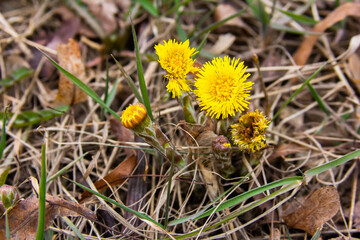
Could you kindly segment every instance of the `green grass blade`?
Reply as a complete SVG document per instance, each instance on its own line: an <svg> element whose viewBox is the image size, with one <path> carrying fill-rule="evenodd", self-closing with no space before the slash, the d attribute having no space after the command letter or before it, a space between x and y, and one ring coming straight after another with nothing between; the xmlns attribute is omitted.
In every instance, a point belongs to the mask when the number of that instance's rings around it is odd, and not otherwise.
<svg viewBox="0 0 360 240"><path fill-rule="evenodd" d="M313 236L312 236L311 240L317 240L319 238L322 231L323 225L321 227L317 228L317 230Z"/></svg>
<svg viewBox="0 0 360 240"><path fill-rule="evenodd" d="M45 215L46 195L46 147L45 143L43 143L41 151L41 173L39 195L39 209L38 226L37 231L36 240L43 240L44 238L45 224Z"/></svg>
<svg viewBox="0 0 360 240"><path fill-rule="evenodd" d="M301 85L299 89L297 89L285 103L276 113L272 118L271 121L272 122L276 119L281 112L292 100L306 85L308 85L311 80L327 65L327 62L326 62L316 71Z"/></svg>
<svg viewBox="0 0 360 240"><path fill-rule="evenodd" d="M140 3L141 6L145 9L152 15L156 17L159 16L158 10L157 9L152 3L150 0L136 0L136 2Z"/></svg>
<svg viewBox="0 0 360 240"><path fill-rule="evenodd" d="M329 162L317 167L307 170L304 174L306 178L309 178L313 176L323 172L340 165L347 162L347 161L351 160L360 156L360 150L356 150L341 157L335 160Z"/></svg>
<svg viewBox="0 0 360 240"><path fill-rule="evenodd" d="M265 8L262 2L263 1L257 0L248 0L246 1L253 12L256 18L261 21L261 22L265 27L268 23L269 25L270 20L269 15L266 13Z"/></svg>
<svg viewBox="0 0 360 240"><path fill-rule="evenodd" d="M109 89L108 91L109 87L109 72L108 59L106 62L106 71L105 86L104 93L105 91L104 96L104 102L107 103L108 96L109 92L108 94ZM103 114L105 115L107 113L106 109L103 109ZM109 105L107 104L106 105L109 107Z"/></svg>
<svg viewBox="0 0 360 240"><path fill-rule="evenodd" d="M196 230L176 237L174 238L178 239L187 239L200 233L200 232L207 231L213 229L218 226L228 222L235 218L264 203L275 198L276 197L285 193L301 185L302 184L301 177L300 178L300 179L290 183L286 186L264 197L263 198L252 203L247 204L247 206L229 215L212 225L208 227L201 229ZM160 239L163 240L168 240L168 238L164 238L166 239Z"/></svg>
<svg viewBox="0 0 360 240"><path fill-rule="evenodd" d="M239 195L231 199L225 201L218 206L216 206L208 210L201 215L195 218L195 219L199 219L210 215L211 214L225 209L236 205L249 198L256 195L268 190L281 186L289 184L296 181L302 181L304 177L297 176L296 177L292 177L286 178L276 181L270 183L253 189Z"/></svg>
<svg viewBox="0 0 360 240"><path fill-rule="evenodd" d="M85 240L85 238L82 234L80 230L72 223L68 217L63 216L62 218L72 230L76 235L79 239L84 240Z"/></svg>
<svg viewBox="0 0 360 240"><path fill-rule="evenodd" d="M172 226L194 219L202 214L209 208L214 205L217 201L221 200L221 198L231 192L236 188L241 185L244 181L248 179L252 172L250 172L235 184L216 198L216 199L206 206L204 206L202 210L201 210L195 214L185 217L178 219L172 220L168 225L168 226Z"/></svg>
<svg viewBox="0 0 360 240"><path fill-rule="evenodd" d="M249 198L256 195L273 188L285 185L297 181L302 181L304 177L298 176L296 177L291 177L283 179L255 188L223 202L219 205L211 208L207 210L200 215L196 214L175 220L170 222L169 225L172 225L182 223L189 220L196 219L200 219L204 217L206 217L214 213L236 205Z"/></svg>
<svg viewBox="0 0 360 240"><path fill-rule="evenodd" d="M113 55L111 55L119 68L121 72L124 76L129 86L137 99L140 103L144 104L143 98L138 90L136 85L133 80L126 72L122 65L117 61Z"/></svg>
<svg viewBox="0 0 360 240"><path fill-rule="evenodd" d="M292 28L287 26L274 23L271 23L270 26L273 29L290 33L294 34L303 35L307 35L320 36L321 34L315 32L307 31L303 31Z"/></svg>
<svg viewBox="0 0 360 240"><path fill-rule="evenodd" d="M119 79L117 78L114 83L109 93L108 94L108 95L105 102L108 107L110 107L110 106L115 98L116 94L117 87L119 82Z"/></svg>
<svg viewBox="0 0 360 240"><path fill-rule="evenodd" d="M165 229L163 225L157 222L151 218L144 214L127 207L117 202L116 201L105 196L96 191L93 190L81 184L76 182L69 179L68 180L87 191L113 204L122 209L131 213L139 218L150 222L154 224L163 229Z"/></svg>
<svg viewBox="0 0 360 240"><path fill-rule="evenodd" d="M0 161L2 158L3 152L6 146L6 123L7 117L6 110L7 112L7 107L6 107L3 114L2 125L2 131L0 145Z"/></svg>
<svg viewBox="0 0 360 240"><path fill-rule="evenodd" d="M218 222L204 229L206 231L214 228L225 223L230 221L235 218L259 206L264 203L273 199L300 186L303 182L298 180L294 182L293 182L282 188L264 197L259 200L255 201L252 203L247 204L247 206L239 210L234 212L222 219Z"/></svg>
<svg viewBox="0 0 360 240"><path fill-rule="evenodd" d="M320 96L317 92L313 87L311 84L307 84L308 88L309 88L310 92L313 97L317 102L319 106L326 114L328 117L330 114L330 113Z"/></svg>
<svg viewBox="0 0 360 240"><path fill-rule="evenodd" d="M219 27L225 23L226 22L238 16L239 16L247 10L245 9L244 9L232 15L227 18L210 25L201 31L196 35L192 37L191 36L190 42L192 42L196 40L202 36L202 35L215 29Z"/></svg>
<svg viewBox="0 0 360 240"><path fill-rule="evenodd" d="M192 57L192 59L196 59L196 58L200 52L204 45L208 37L210 32L207 32L200 44L198 48L197 47L196 52Z"/></svg>
<svg viewBox="0 0 360 240"><path fill-rule="evenodd" d="M153 117L149 99L146 85L144 77L143 71L140 54L138 44L135 29L132 21L131 19L131 23L133 38L136 53L136 57L137 67L138 77L140 88L142 94L142 98L144 102L145 107L150 118L154 123L154 119Z"/></svg>
<svg viewBox="0 0 360 240"><path fill-rule="evenodd" d="M280 12L286 15L295 21L301 23L311 25L313 25L317 24L317 21L309 17L302 15L297 14L287 11L280 9L278 9Z"/></svg>
<svg viewBox="0 0 360 240"><path fill-rule="evenodd" d="M57 172L52 176L47 179L47 183L51 182L53 180L63 174L69 169L77 162L86 156L89 153L86 153L80 156L80 157L73 161Z"/></svg>
<svg viewBox="0 0 360 240"><path fill-rule="evenodd" d="M119 115L105 104L105 102L90 88L80 80L72 74L67 71L59 65L49 56L44 52L42 50L38 49L44 55L51 61L53 65L67 77L77 86L81 89L89 96L95 101L108 111L115 117L120 121L121 121L121 119Z"/></svg>

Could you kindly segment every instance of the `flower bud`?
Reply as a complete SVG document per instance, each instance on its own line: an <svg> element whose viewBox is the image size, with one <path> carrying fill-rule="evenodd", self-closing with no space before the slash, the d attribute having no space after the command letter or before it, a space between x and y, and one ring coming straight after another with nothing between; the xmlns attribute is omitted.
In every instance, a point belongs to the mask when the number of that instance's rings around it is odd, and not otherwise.
<svg viewBox="0 0 360 240"><path fill-rule="evenodd" d="M146 122L146 125L150 124L150 120L148 116L144 105L140 103L136 105L131 105L126 108L123 112L121 118L121 123L127 128L135 131L135 132L140 130L144 127L142 127Z"/></svg>
<svg viewBox="0 0 360 240"><path fill-rule="evenodd" d="M5 184L0 187L0 195L2 203L2 205L6 210L14 206L19 199L19 194L15 187L9 185L5 185Z"/></svg>
<svg viewBox="0 0 360 240"><path fill-rule="evenodd" d="M224 177L228 177L229 176L235 172L235 169L232 164L231 159L231 145L229 141L225 136L221 135L215 138L212 142L212 150L216 160L215 165L218 170Z"/></svg>

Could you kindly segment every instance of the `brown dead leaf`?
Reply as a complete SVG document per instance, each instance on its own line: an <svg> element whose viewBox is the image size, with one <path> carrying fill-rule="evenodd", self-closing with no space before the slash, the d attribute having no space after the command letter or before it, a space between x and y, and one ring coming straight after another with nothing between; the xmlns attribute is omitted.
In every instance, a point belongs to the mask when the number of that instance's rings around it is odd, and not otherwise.
<svg viewBox="0 0 360 240"><path fill-rule="evenodd" d="M333 11L325 18L314 26L314 27L311 31L315 33L322 33L328 28L332 26L336 23L342 20L346 17L351 16L360 16L360 3L349 2L340 6ZM319 36L317 35L308 35L304 40L300 46L297 50L294 55L294 60L297 65L304 65L306 62L312 51L313 47L317 40Z"/></svg>
<svg viewBox="0 0 360 240"><path fill-rule="evenodd" d="M81 57L79 46L77 42L70 38L67 44L59 44L57 48L59 65L68 71L81 80L85 79L85 67ZM87 97L86 93L79 88L69 79L64 75L60 72L60 78L59 82L58 93L55 100L55 105L71 105L86 101Z"/></svg>
<svg viewBox="0 0 360 240"><path fill-rule="evenodd" d="M39 200L35 194L20 202L8 213L8 217L10 229L11 239L34 239L36 238L39 207ZM93 212L81 205L55 197L48 195L46 197L46 208L45 227L45 231L52 224L53 220L56 216L83 216L88 219L92 221L96 220L95 214ZM0 218L0 239L5 239L5 217Z"/></svg>
<svg viewBox="0 0 360 240"><path fill-rule="evenodd" d="M283 217L286 224L290 227L303 230L312 235L314 235L318 228L333 217L337 213L340 208L340 203L338 191L333 187L322 187L314 192L309 198L307 198L299 208L293 212Z"/></svg>
<svg viewBox="0 0 360 240"><path fill-rule="evenodd" d="M280 157L283 158L290 154L292 154L302 152L306 149L305 148L295 144L291 144L283 144L278 146L268 159L269 162L271 162L276 159Z"/></svg>
<svg viewBox="0 0 360 240"><path fill-rule="evenodd" d="M356 54L352 54L348 59L348 68L349 72L348 73L349 77L354 84L357 89L358 92L360 92L360 57Z"/></svg>
<svg viewBox="0 0 360 240"><path fill-rule="evenodd" d="M219 4L216 8L214 12L214 20L216 21L220 21L225 19L237 13L239 11L232 6L233 5L227 4ZM225 26L236 27L241 28L245 26L244 22L239 18L241 17L236 17L224 23Z"/></svg>
<svg viewBox="0 0 360 240"><path fill-rule="evenodd" d="M110 186L113 186L118 185L124 182L127 178L133 171L137 164L137 156L133 154L120 163L120 164L107 175L104 178L97 181L94 184L98 191L100 191L106 189ZM87 198L91 196L91 192L86 191L81 195L81 199L80 202L82 202Z"/></svg>

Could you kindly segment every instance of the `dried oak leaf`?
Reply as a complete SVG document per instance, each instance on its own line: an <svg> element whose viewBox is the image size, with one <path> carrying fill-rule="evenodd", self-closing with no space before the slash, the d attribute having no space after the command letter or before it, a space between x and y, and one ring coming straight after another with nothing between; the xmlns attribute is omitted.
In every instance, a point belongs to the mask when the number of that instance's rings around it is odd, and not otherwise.
<svg viewBox="0 0 360 240"><path fill-rule="evenodd" d="M36 195L32 195L24 200L19 202L8 214L8 217L10 229L11 239L36 239L39 208L39 200ZM45 231L52 224L53 220L56 216L83 216L88 219L92 221L96 220L95 214L90 210L81 205L55 197L50 195L46 195L46 204ZM5 217L3 216L0 220L0 239L5 239Z"/></svg>
<svg viewBox="0 0 360 240"><path fill-rule="evenodd" d="M57 48L58 57L59 65L72 74L81 80L85 79L85 66L82 60L78 43L73 39L69 39L67 44L59 44ZM55 100L55 105L71 105L79 103L87 100L87 94L79 88L69 79L64 75L60 72L60 78L59 82L58 93Z"/></svg>
<svg viewBox="0 0 360 240"><path fill-rule="evenodd" d="M110 186L113 186L118 185L124 182L131 174L135 168L137 164L137 156L133 154L134 155L132 155L128 157L123 161L107 175L104 178L97 181L94 184L98 191L100 191L106 189ZM86 191L81 195L81 199L80 202L82 202L86 199L91 196L91 192Z"/></svg>
<svg viewBox="0 0 360 240"><path fill-rule="evenodd" d="M338 191L333 187L322 187L314 192L309 198L307 198L299 208L293 212L283 217L286 224L290 227L303 230L312 235L314 235L318 228L333 217L337 213L340 208L340 203Z"/></svg>

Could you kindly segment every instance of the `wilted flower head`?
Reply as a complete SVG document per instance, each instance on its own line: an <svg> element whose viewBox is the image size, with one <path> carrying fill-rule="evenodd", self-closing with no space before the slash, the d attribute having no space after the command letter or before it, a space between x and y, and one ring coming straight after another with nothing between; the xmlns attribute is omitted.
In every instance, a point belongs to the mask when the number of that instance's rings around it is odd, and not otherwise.
<svg viewBox="0 0 360 240"><path fill-rule="evenodd" d="M158 54L160 66L168 72L164 77L170 80L166 87L168 92L172 92L172 97L182 96L182 91L192 91L189 85L189 81L190 80L186 79L188 73L197 71L197 68L193 66L195 60L191 58L195 53L196 49L189 47L189 39L182 43L177 43L176 40L169 40L168 42L164 41L164 44L157 44L155 47L157 56Z"/></svg>
<svg viewBox="0 0 360 240"><path fill-rule="evenodd" d="M131 105L126 108L123 112L121 118L121 122L125 127L130 129L133 130L137 129L146 120L150 121L149 117L148 116L144 105L140 103L136 105Z"/></svg>
<svg viewBox="0 0 360 240"><path fill-rule="evenodd" d="M245 82L250 75L249 73L245 74L246 67L244 67L243 62L239 63L240 59L233 58L232 60L227 56L223 58L219 57L213 59L211 63L206 62L199 72L198 76L195 80L195 84L196 88L195 93L200 101L199 105L202 110L206 110L206 115L218 118L222 117L223 119L229 116L234 116L236 112L241 112L248 108L249 102L245 99L250 99L250 90L253 83L251 82Z"/></svg>
<svg viewBox="0 0 360 240"><path fill-rule="evenodd" d="M241 116L236 124L231 125L231 129L232 139L235 144L242 150L250 152L255 152L261 149L266 146L266 142L265 131L270 123L270 121L263 116L263 113L259 113L257 109L256 112L250 112L246 114Z"/></svg>

